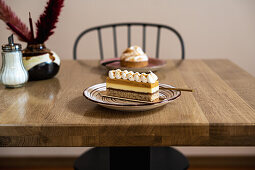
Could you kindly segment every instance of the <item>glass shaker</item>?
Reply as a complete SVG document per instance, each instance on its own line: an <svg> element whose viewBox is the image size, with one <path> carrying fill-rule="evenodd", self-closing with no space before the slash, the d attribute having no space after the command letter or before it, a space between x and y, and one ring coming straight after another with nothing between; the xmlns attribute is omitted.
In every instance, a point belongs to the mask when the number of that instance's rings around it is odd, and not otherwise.
<svg viewBox="0 0 255 170"><path fill-rule="evenodd" d="M21 44L18 44L14 43L13 39L13 35L7 38L9 43L2 46L2 65L0 77L1 82L8 88L12 88L21 87L28 81L28 73L26 69L24 67L22 60L22 49Z"/></svg>

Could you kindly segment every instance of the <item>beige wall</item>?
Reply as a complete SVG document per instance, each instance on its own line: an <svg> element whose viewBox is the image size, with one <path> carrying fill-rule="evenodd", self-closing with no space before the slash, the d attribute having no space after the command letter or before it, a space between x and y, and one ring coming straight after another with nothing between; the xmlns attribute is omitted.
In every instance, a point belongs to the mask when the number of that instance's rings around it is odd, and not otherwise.
<svg viewBox="0 0 255 170"><path fill-rule="evenodd" d="M72 49L75 38L80 32L86 28L97 25L115 22L136 21L162 23L175 27L183 36L186 44L187 58L228 58L255 76L255 69L253 66L255 62L255 0L158 0L104 0L66 0L55 34L46 43L47 46L57 52L61 58L72 58ZM42 11L45 4L46 0L28 0L24 1L16 0L8 0L8 4L12 7L24 22L28 23L28 11L32 13L35 22ZM160 57L170 57L174 58L179 57L180 53L179 45L175 36L169 35L161 40L167 44L161 47ZM87 40L83 40L80 45L78 51L81 58L86 53L88 58L92 58L98 55L97 43L90 35ZM0 44L6 43L7 37L10 33L5 28L5 24L0 20ZM109 58L114 55L111 53L112 47L108 45L112 43L112 39L105 38L104 44L106 50L106 54ZM148 54L153 56L155 52L152 48L155 42L155 37L150 40L151 44L147 49ZM126 47L125 37L118 40L120 41L124 39L125 43L121 43L121 50ZM141 45L141 40L134 37L135 41L133 44ZM156 31L147 33L154 35ZM167 38L173 39L168 42Z"/></svg>
<svg viewBox="0 0 255 170"><path fill-rule="evenodd" d="M185 41L187 58L228 58L255 76L255 0L154 0L128 0L124 1L118 0L66 0L65 5L58 24L55 33L46 43L49 48L57 52L62 59L72 59L72 49L75 38L80 32L86 28L97 25L115 22L136 21L163 23L174 27L181 33ZM43 10L46 0L8 0L8 4L12 7L24 22L28 23L28 12L30 11L35 22ZM193 154L200 153L208 154L212 153L217 155L226 153L233 154L255 154L255 148L213 148L184 148L180 149L186 154ZM169 57L176 58L180 55L180 51L177 40L170 35L161 39L172 46L162 45L161 57ZM98 55L98 49L92 44L97 42L90 35L87 40L82 41L78 52L80 57L86 52L87 56L92 58ZM17 151L22 155L37 153L37 149L28 150L26 149L13 150L10 148L0 148L0 156L12 155ZM5 28L5 24L0 20L0 44L6 43L9 32ZM109 42L113 41L110 39L104 39L107 57L111 57ZM152 48L156 38L152 39L147 51L149 55L153 56L155 52ZM58 150L42 148L46 153L53 154L55 153L64 154ZM141 45L141 40L133 36L134 44ZM155 35L155 30L153 30L147 34ZM126 44L121 42L121 48L125 48ZM79 153L74 148L72 153ZM167 42L168 37L174 41ZM126 40L122 38L118 41ZM139 33L139 29L135 31Z"/></svg>

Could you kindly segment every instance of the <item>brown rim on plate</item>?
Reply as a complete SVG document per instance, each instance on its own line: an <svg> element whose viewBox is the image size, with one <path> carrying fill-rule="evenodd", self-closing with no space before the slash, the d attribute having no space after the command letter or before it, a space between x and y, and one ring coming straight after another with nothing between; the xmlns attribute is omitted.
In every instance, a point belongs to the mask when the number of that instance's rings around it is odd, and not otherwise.
<svg viewBox="0 0 255 170"><path fill-rule="evenodd" d="M98 89L106 88L106 83L101 83L89 87L84 90L83 95L85 98L93 102L95 102L99 104L111 105L118 106L140 106L153 105L163 103L167 103L171 101L176 99L177 98L181 95L181 93L180 91L172 90L166 90L160 89L159 93L162 95L169 96L165 99L161 101L150 103L140 103L134 102L132 103L128 101L124 101L127 103L117 103L115 100L117 99L112 99L112 103L108 102L105 102L103 99L107 98L101 96L102 101L101 99L100 101L92 98L94 97L88 96L85 94L88 93L91 95L96 95L94 96L100 95L99 92L104 91ZM166 84L165 84L159 84L159 86L166 87L174 87ZM97 92L96 94L92 94L96 92ZM170 93L171 95L171 97L169 97ZM95 86L99 86L100 87L95 87ZM91 90L93 91L88 91ZM108 97L107 99L109 99ZM119 101L121 101L120 99Z"/></svg>
<svg viewBox="0 0 255 170"><path fill-rule="evenodd" d="M137 68L121 67L120 60L120 58L116 58L106 59L101 61L100 64L103 65L103 63L108 62L110 62L110 63L105 65L106 68L111 69L118 69L118 68L123 70L127 69L125 70L134 70L142 72L147 71L147 72L151 70L151 71L155 71L162 68L166 65L167 62L164 60L159 59L155 58L150 58L149 56L149 61L147 62L149 62L148 66L144 67ZM115 61L117 62L112 62L112 64L111 61Z"/></svg>

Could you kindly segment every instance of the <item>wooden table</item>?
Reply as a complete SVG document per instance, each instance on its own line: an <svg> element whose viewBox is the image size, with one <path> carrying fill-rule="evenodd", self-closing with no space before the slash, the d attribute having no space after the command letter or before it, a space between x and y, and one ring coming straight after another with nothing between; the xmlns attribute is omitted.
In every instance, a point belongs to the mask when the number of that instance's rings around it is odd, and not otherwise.
<svg viewBox="0 0 255 170"><path fill-rule="evenodd" d="M85 99L82 94L85 88L95 84L105 82L106 70L98 65L98 61L86 60L79 61L63 60L59 74L54 78L49 80L32 82L27 83L25 87L16 89L5 89L1 84L0 89L0 146L174 146L255 146L255 78L228 60L186 60L182 62L175 60L169 60L167 66L156 73L161 83L167 83L177 87L190 88L195 89L193 93L185 92L175 101L163 107L154 110L143 112L121 112L107 109L97 105Z"/></svg>

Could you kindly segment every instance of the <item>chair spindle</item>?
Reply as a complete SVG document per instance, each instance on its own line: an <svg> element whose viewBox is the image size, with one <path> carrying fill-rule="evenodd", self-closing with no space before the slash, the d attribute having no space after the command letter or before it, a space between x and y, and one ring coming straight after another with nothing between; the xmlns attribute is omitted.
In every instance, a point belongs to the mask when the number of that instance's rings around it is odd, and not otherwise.
<svg viewBox="0 0 255 170"><path fill-rule="evenodd" d="M113 34L114 46L114 50L115 58L117 58L118 57L117 44L116 29L116 26L113 26Z"/></svg>
<svg viewBox="0 0 255 170"><path fill-rule="evenodd" d="M145 53L146 51L146 25L143 25L143 49Z"/></svg>
<svg viewBox="0 0 255 170"><path fill-rule="evenodd" d="M132 26L128 25L128 47L130 47L131 41L131 27Z"/></svg>
<svg viewBox="0 0 255 170"><path fill-rule="evenodd" d="M157 37L156 50L156 58L159 58L159 52L160 38L160 34L161 28L162 27L158 26L157 33Z"/></svg>
<svg viewBox="0 0 255 170"><path fill-rule="evenodd" d="M100 28L96 29L98 30L98 35L99 43L100 57L102 61L104 57L103 52L102 38L101 35L101 29Z"/></svg>

